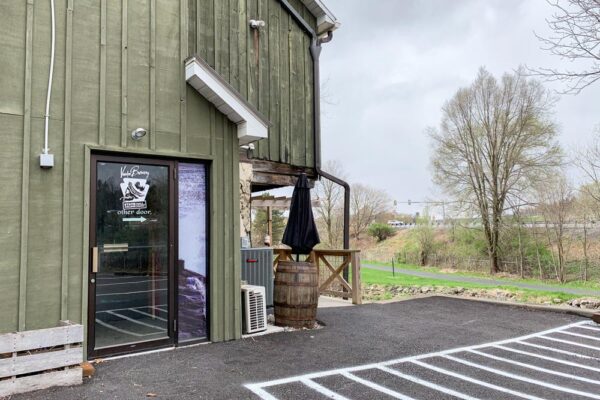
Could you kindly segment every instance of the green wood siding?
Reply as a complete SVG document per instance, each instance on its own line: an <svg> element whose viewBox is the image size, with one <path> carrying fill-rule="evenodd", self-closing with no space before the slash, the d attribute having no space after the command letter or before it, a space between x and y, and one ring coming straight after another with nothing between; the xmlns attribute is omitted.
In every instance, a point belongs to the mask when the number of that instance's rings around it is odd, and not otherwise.
<svg viewBox="0 0 600 400"><path fill-rule="evenodd" d="M97 149L209 160L211 184L210 259L210 340L217 341L239 338L241 331L239 252L239 166L236 127L184 81L183 60L196 51L266 114L273 113L273 134L279 136L279 121L286 121L286 138L292 137L290 130L297 129L303 146L308 133L309 116L284 117L281 112L297 112L308 107L305 95L309 84L289 82L306 75L307 46L300 31L275 0L181 1L134 0L56 0L56 55L50 118L50 151L55 157L55 167L48 170L39 168L39 155L43 146L43 123L50 50L50 10L48 1L31 0L0 3L0 46L4 58L0 65L0 184L0 276L0 332L54 327L61 318L86 322L89 207L89 152ZM313 159L298 149L291 151L277 138L259 145L261 155L290 162L293 153L301 166ZM247 20L253 16L267 20L270 42L261 42L257 64ZM139 126L150 130L142 141L132 142L128 133ZM269 74L267 69L276 64L292 64L283 73ZM290 85L301 99L290 99ZM285 84L287 91L272 90ZM283 82L273 81L273 76L280 76ZM271 19L277 28L270 28Z"/></svg>
<svg viewBox="0 0 600 400"><path fill-rule="evenodd" d="M190 13L189 48L191 53L196 53L205 60L273 124L269 129L269 138L258 142L254 154L257 158L301 166L314 167L314 135L312 121L313 108L312 61L309 50L310 38L299 26L277 0L188 0ZM316 27L316 20L299 0L293 0L289 2L311 26ZM250 19L264 20L266 24L257 34L247 25Z"/></svg>

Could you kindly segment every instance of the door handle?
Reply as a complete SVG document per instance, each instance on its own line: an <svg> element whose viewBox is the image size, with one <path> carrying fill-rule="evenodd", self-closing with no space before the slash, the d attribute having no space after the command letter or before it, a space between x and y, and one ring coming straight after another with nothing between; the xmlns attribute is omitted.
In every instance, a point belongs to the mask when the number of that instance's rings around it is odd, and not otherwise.
<svg viewBox="0 0 600 400"><path fill-rule="evenodd" d="M99 262L98 247L96 246L92 248L92 273L97 273L98 271L98 260Z"/></svg>

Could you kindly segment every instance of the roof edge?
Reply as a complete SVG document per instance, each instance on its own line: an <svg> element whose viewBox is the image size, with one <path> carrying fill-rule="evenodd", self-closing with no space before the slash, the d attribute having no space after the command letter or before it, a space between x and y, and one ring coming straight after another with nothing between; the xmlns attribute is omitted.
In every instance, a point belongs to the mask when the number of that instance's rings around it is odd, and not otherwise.
<svg viewBox="0 0 600 400"><path fill-rule="evenodd" d="M317 35L322 35L329 31L333 31L339 28L341 24L335 16L327 6L320 0L301 0L302 3L317 20Z"/></svg>
<svg viewBox="0 0 600 400"><path fill-rule="evenodd" d="M185 60L185 79L190 85L211 103L230 120L238 126L237 135L241 145L250 143L264 138L268 138L268 130L271 123L232 86L205 61L199 55L192 55Z"/></svg>

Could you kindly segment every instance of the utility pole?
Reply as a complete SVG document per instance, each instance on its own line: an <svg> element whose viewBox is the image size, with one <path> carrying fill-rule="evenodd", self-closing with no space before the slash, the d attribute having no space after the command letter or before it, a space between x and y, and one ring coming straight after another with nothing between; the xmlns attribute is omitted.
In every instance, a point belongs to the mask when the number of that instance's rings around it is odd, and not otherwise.
<svg viewBox="0 0 600 400"><path fill-rule="evenodd" d="M441 204L442 209L442 213L443 225L447 224L446 223L446 215L445 211L446 205L447 204L457 203L459 201L447 201L443 200L439 201L413 201L409 199L405 202L399 201L394 201L394 204L406 204L410 206L411 205L416 204L435 205L440 206Z"/></svg>

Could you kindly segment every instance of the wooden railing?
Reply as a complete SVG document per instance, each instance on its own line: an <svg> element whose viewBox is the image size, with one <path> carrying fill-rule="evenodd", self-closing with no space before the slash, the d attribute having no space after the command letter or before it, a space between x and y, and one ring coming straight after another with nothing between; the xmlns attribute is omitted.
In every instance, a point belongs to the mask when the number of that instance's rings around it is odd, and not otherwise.
<svg viewBox="0 0 600 400"><path fill-rule="evenodd" d="M320 277L319 286L319 293L326 295L340 297L348 299L351 298L353 304L362 304L362 298L360 274L360 250L315 250L307 256L303 257L305 261L314 263L318 267ZM276 270L279 261L290 260L295 261L295 257L289 249L274 249L274 270ZM346 268L350 268L350 284L343 276L343 272Z"/></svg>

